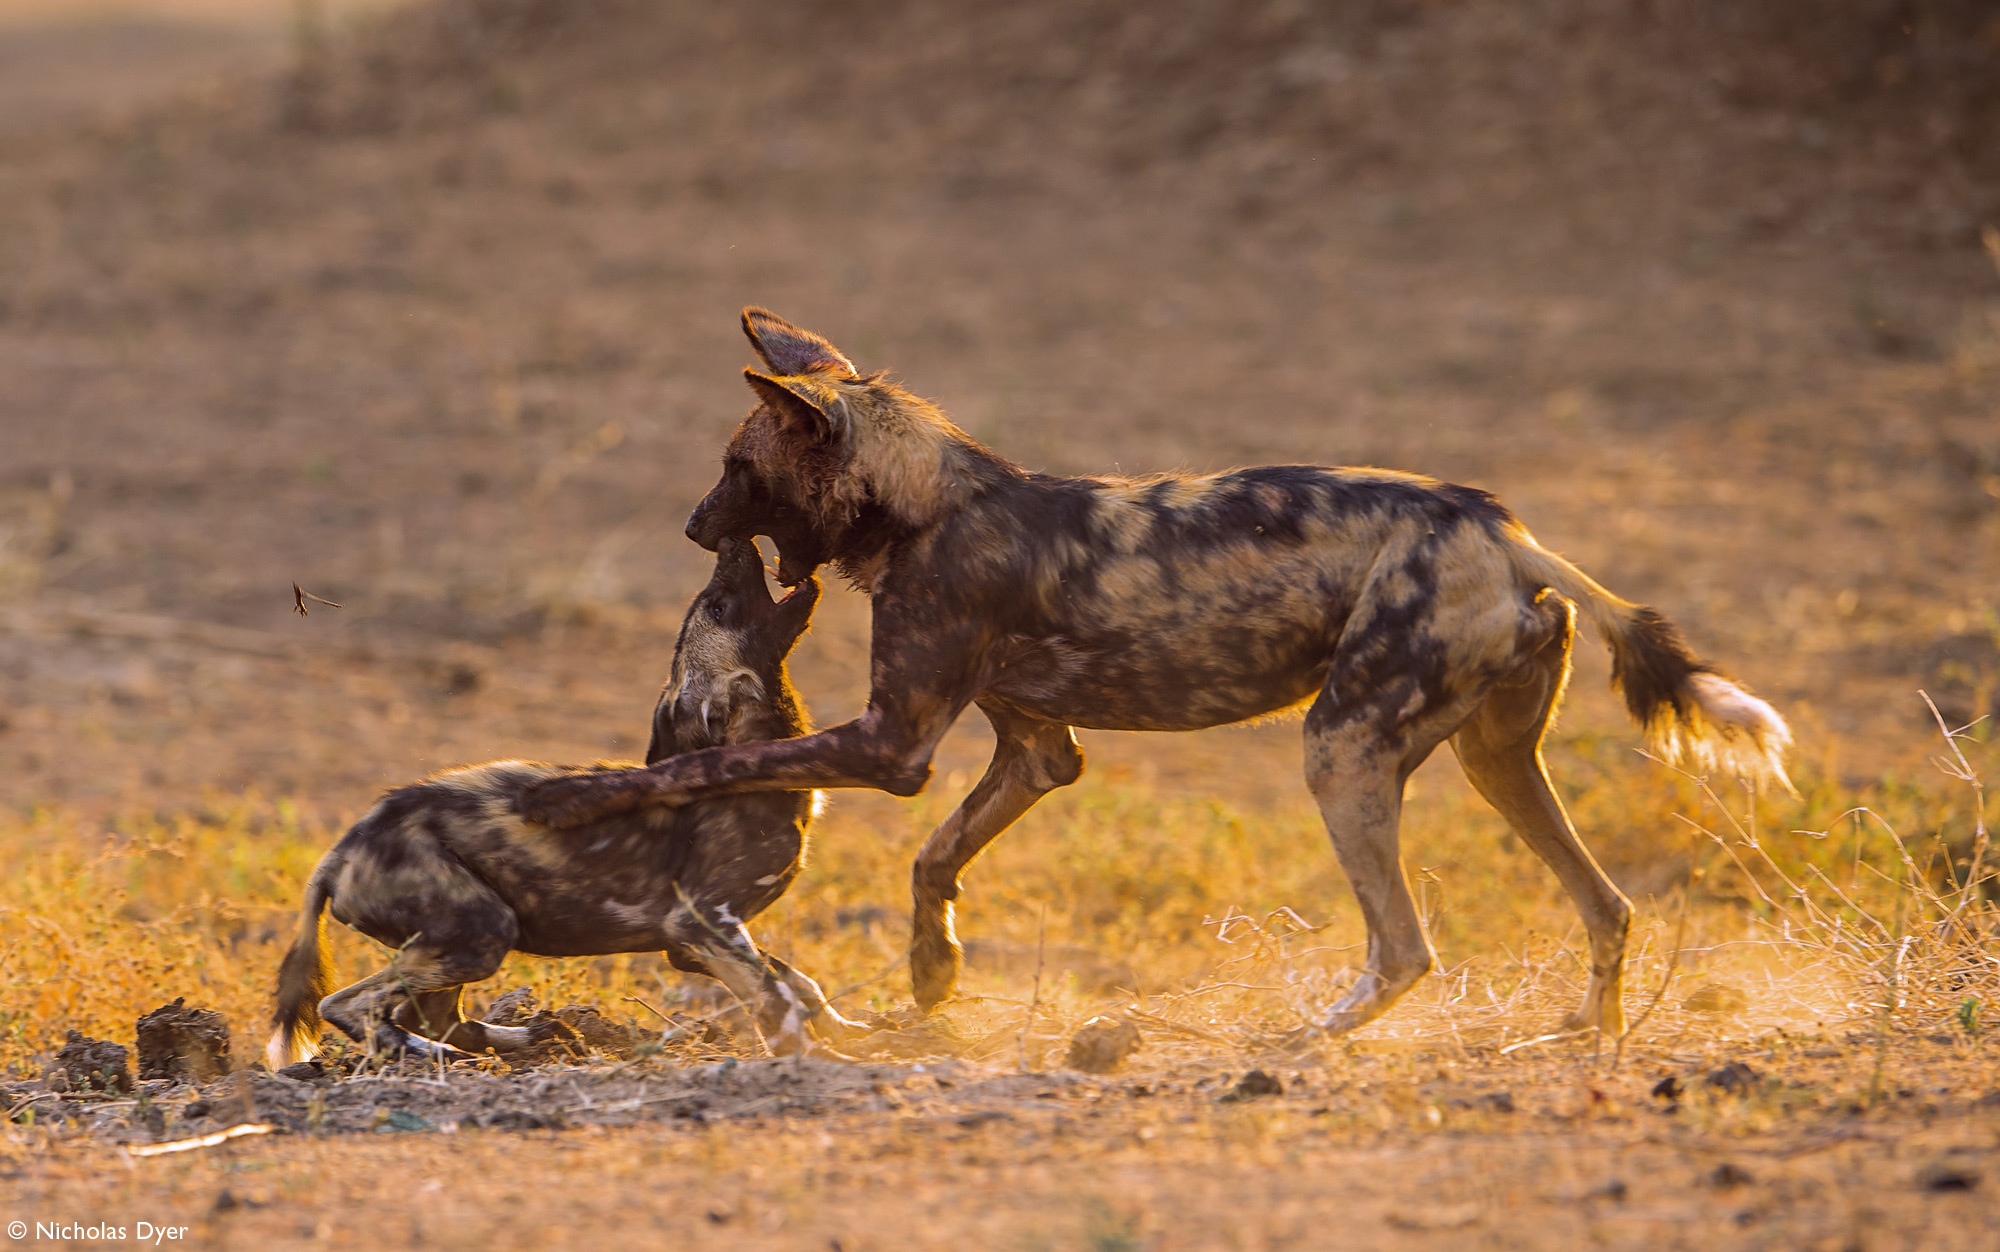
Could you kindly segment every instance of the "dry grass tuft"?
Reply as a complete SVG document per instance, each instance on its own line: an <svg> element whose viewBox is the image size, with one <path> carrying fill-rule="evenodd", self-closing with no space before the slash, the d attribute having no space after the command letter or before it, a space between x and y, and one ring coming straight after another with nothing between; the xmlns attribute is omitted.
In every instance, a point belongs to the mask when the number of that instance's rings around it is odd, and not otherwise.
<svg viewBox="0 0 2000 1252"><path fill-rule="evenodd" d="M1572 797L1580 828L1639 900L1627 989L1634 1029L1615 1051L1550 1033L1583 992L1588 966L1572 911L1548 874L1464 788L1438 770L1419 777L1409 804L1405 847L1443 965L1400 1008L1333 1051L1430 1049L1475 1056L1581 1048L1614 1064L1750 1039L1939 1034L1980 1042L2000 973L1990 946L1997 924L1978 758L1986 745L1947 727L1946 780L1885 779L1856 795L1809 777L1801 800L1720 791L1706 781L1610 757L1608 744L1583 736L1563 746L1596 776ZM1156 798L1125 782L1089 780L1044 804L970 874L959 920L969 950L961 997L924 1026L878 1040L878 1056L955 1055L1034 1070L1058 1067L1077 1027L1101 1014L1132 1022L1146 1039L1133 1067L1227 1063L1267 1056L1356 975L1363 935L1313 814L1304 804L1253 815L1194 800ZM340 824L293 802L251 795L216 801L201 811L89 823L48 811L0 827L0 871L12 885L0 919L0 1065L13 1075L35 1073L67 1029L129 1042L136 1016L177 995L221 1010L246 1045L262 1037L276 961L292 934L300 887ZM757 927L775 952L813 972L849 1006L892 1011L904 1002L905 858L952 799L939 793L902 804L903 830L876 830L836 805L801 884ZM647 955L553 961L516 955L486 992L527 984L544 1004L591 1003L652 1033L670 1015L669 1051L693 1060L751 1053L740 1039L695 1025L729 1020L728 1005ZM384 959L378 947L337 927L334 948L342 975L356 978Z"/></svg>

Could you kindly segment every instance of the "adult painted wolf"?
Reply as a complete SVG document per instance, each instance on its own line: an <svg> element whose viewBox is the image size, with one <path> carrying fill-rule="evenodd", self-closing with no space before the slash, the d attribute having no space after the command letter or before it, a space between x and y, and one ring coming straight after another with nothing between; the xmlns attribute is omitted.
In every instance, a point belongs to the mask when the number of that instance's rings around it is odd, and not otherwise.
<svg viewBox="0 0 2000 1252"><path fill-rule="evenodd" d="M779 549L779 582L798 583L829 562L872 597L871 700L860 718L799 739L698 750L641 770L550 779L523 794L523 813L558 826L638 805L764 788L869 787L908 796L927 785L934 746L969 703L991 720L998 744L985 776L921 849L914 867L913 983L918 1004L928 1010L951 992L960 962L952 911L965 865L1043 795L1078 778L1084 763L1071 728L1184 731L1243 721L1305 702L1305 775L1362 909L1369 941L1363 974L1314 1024L1335 1033L1376 1018L1434 964L1400 861L1398 821L1406 777L1449 738L1469 779L1555 872L1579 909L1592 942L1592 980L1568 1027L1622 1032L1620 985L1630 906L1579 841L1546 776L1539 745L1565 684L1578 612L1602 635L1630 713L1667 757L1778 778L1790 732L1775 709L1699 661L1663 616L1615 596L1537 541L1487 492L1382 469L1276 465L1201 476L1063 477L1026 471L959 431L936 407L877 374L861 375L827 339L751 307L742 324L768 372L745 371L758 402L726 447L722 477L689 518L688 536L711 550L725 539L768 535Z"/></svg>

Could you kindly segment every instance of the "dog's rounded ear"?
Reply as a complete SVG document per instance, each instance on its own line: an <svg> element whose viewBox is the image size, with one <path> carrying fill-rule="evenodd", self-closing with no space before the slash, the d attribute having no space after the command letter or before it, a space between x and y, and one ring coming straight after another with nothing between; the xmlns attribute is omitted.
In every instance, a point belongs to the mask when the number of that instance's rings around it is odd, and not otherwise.
<svg viewBox="0 0 2000 1252"><path fill-rule="evenodd" d="M752 306L744 308L742 315L743 328L753 348L773 372L780 375L798 375L830 370L849 378L858 374L851 362L824 337L799 327L763 308Z"/></svg>
<svg viewBox="0 0 2000 1252"><path fill-rule="evenodd" d="M746 369L744 373L747 382L760 399L775 411L787 428L814 439L831 439L842 433L842 426L803 389L796 389L777 379Z"/></svg>

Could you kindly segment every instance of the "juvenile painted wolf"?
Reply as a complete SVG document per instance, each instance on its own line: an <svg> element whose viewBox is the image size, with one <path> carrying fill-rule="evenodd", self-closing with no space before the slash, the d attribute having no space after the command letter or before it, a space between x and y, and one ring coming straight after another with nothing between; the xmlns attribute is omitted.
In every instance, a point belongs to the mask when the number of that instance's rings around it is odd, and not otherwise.
<svg viewBox="0 0 2000 1252"><path fill-rule="evenodd" d="M299 936L281 965L275 1031L266 1050L273 1069L316 1054L322 1021L385 1050L437 1055L512 1051L545 1041L551 1028L504 1027L462 1019L461 986L490 977L510 950L557 956L664 950L675 967L719 978L742 1001L775 1052L801 1051L808 1028L826 1039L844 1036L850 1024L833 1011L814 980L757 950L744 925L781 896L800 869L816 797L803 790L738 795L687 806L652 805L561 831L523 821L515 806L524 787L551 777L587 775L605 768L502 761L448 772L389 793L323 858L307 884ZM719 543L715 572L683 620L669 682L656 705L648 763L712 745L736 745L802 734L809 728L784 660L809 621L820 587L811 579L773 603L755 544L747 540ZM397 951L388 968L334 994L324 947L325 912Z"/></svg>
<svg viewBox="0 0 2000 1252"><path fill-rule="evenodd" d="M960 959L951 916L965 865L1041 796L1078 778L1084 763L1071 729L1189 730L1242 721L1305 702L1306 777L1363 912L1369 940L1363 975L1314 1025L1333 1033L1379 1016L1434 963L1400 863L1398 821L1406 777L1449 738L1469 779L1556 873L1584 917L1594 955L1591 983L1569 1026L1621 1032L1620 982L1630 906L1579 842L1545 774L1539 745L1565 685L1578 612L1604 637L1630 713L1667 756L1782 778L1789 729L1774 709L1701 663L1661 615L1613 595L1536 540L1488 493L1382 469L1275 466L1201 476L1070 478L1027 472L966 436L929 403L877 375L861 375L828 340L752 307L743 326L768 372L745 371L758 402L726 447L721 480L691 514L686 533L703 547L754 534L776 541L781 583L799 582L829 561L873 598L872 697L861 718L800 739L700 750L636 771L555 778L527 790L522 809L556 825L599 819L624 807L768 788L865 786L907 796L926 785L935 744L969 703L990 719L999 742L985 776L921 849L914 868L913 984L919 1006L931 1008L952 990Z"/></svg>

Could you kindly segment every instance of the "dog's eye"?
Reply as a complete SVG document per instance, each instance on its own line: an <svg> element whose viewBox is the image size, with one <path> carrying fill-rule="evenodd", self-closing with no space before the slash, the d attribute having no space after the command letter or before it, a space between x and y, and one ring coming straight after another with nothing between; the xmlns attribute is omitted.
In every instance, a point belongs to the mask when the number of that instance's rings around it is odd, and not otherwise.
<svg viewBox="0 0 2000 1252"><path fill-rule="evenodd" d="M719 624L723 622L725 611L725 602L717 599L708 603L706 607L707 615L712 622Z"/></svg>

